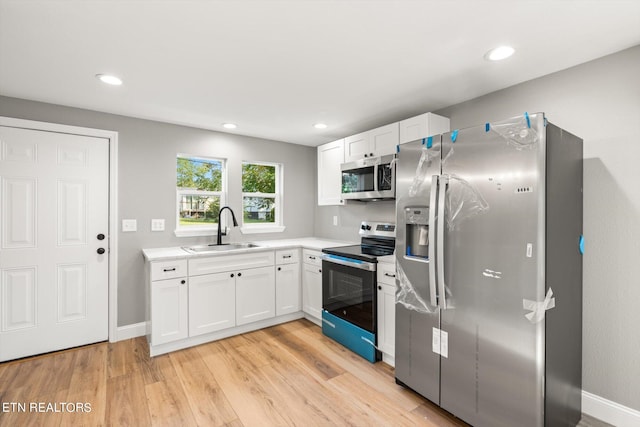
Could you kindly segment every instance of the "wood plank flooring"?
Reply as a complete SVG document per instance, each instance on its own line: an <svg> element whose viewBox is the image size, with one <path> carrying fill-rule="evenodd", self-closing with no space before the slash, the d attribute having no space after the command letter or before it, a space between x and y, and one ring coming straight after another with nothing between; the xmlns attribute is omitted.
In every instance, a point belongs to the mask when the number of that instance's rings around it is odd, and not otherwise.
<svg viewBox="0 0 640 427"><path fill-rule="evenodd" d="M318 327L304 319L153 358L149 357L146 339L142 337L115 343L103 343L0 364L0 426L95 426L102 425L125 426L460 426L467 425L414 393L395 384L392 368L382 362L371 364L323 335ZM70 412L76 408L87 409L91 412ZM602 426L592 418L589 426Z"/></svg>

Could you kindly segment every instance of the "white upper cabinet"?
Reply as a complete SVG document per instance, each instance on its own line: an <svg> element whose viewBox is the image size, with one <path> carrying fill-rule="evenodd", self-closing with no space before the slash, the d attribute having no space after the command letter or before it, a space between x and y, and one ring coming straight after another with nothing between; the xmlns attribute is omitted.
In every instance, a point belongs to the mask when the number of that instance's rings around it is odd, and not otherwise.
<svg viewBox="0 0 640 427"><path fill-rule="evenodd" d="M345 152L345 162L354 161L365 158L382 156L395 153L397 144L399 143L399 123L394 123L345 138L344 142Z"/></svg>
<svg viewBox="0 0 640 427"><path fill-rule="evenodd" d="M450 131L450 120L448 118L431 113L425 113L418 116L413 117L399 122L399 143L401 144L428 137L429 136L436 135Z"/></svg>
<svg viewBox="0 0 640 427"><path fill-rule="evenodd" d="M318 205L344 205L341 193L341 171L340 167L344 161L344 138L336 141L322 145L317 147L317 159L318 197Z"/></svg>

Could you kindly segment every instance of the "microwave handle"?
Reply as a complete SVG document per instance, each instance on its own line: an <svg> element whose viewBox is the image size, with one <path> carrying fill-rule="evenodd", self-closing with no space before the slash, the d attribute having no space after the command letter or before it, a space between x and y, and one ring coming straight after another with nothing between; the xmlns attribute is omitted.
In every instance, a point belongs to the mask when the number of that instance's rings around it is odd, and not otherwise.
<svg viewBox="0 0 640 427"><path fill-rule="evenodd" d="M378 192L379 191L378 172L379 163L377 161L374 165L373 177L374 185L374 192Z"/></svg>

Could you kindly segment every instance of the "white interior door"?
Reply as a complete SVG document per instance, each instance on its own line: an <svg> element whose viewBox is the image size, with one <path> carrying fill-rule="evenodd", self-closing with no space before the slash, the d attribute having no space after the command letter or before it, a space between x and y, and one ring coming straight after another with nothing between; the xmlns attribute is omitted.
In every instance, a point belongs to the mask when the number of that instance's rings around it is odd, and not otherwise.
<svg viewBox="0 0 640 427"><path fill-rule="evenodd" d="M109 143L107 139L28 129L0 126L0 361L13 359L105 340L108 336L108 285L109 253L108 242L109 164Z"/></svg>

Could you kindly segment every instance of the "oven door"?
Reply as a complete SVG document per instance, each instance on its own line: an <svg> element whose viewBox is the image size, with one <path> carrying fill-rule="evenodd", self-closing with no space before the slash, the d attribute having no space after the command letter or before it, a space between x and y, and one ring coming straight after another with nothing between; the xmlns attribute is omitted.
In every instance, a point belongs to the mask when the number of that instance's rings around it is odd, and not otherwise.
<svg viewBox="0 0 640 427"><path fill-rule="evenodd" d="M376 264L372 263L329 254L322 254L322 289L323 309L330 313L372 333L376 334L376 323L377 319L376 312L377 303L376 280Z"/></svg>

